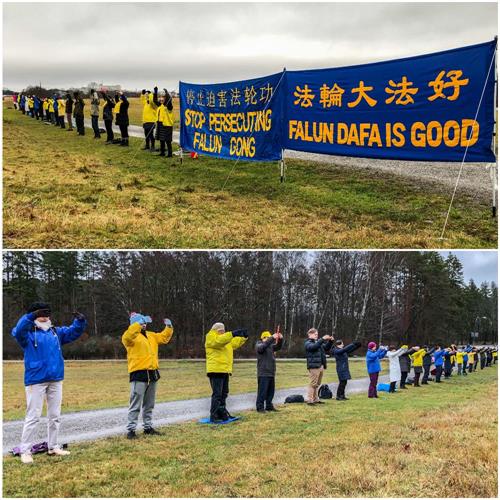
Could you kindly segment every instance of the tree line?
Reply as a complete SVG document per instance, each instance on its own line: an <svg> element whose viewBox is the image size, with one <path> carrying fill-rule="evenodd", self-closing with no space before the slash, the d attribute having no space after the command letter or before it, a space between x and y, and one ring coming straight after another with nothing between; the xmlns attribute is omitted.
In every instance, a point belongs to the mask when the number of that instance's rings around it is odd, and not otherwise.
<svg viewBox="0 0 500 500"><path fill-rule="evenodd" d="M163 317L170 317L176 330L170 344L161 348L161 357L204 357L204 336L214 322L223 321L228 329L247 327L251 340L237 353L244 357L254 355L254 342L263 330L272 330L279 324L284 335L283 356L303 356L303 344L307 329L317 327L321 334L330 334L347 342L356 339L362 342L425 344L437 342L462 344L469 343L471 332L479 332L475 343L497 342L497 283L465 283L461 261L453 253L444 258L437 252L161 252L5 252L3 258L3 321L4 359L22 358L22 351L12 339L11 329L30 303L40 299L51 303L53 324L65 324L71 321L73 311L77 310L85 314L90 324L86 333L79 341L64 347L66 358L122 358L126 355L120 337L128 325L129 314L134 311L153 316L151 330L160 331Z"/></svg>

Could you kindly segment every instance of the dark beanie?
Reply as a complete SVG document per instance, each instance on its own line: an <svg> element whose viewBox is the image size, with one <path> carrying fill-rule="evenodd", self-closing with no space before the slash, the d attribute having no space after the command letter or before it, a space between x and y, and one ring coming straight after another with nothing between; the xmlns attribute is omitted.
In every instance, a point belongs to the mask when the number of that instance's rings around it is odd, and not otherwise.
<svg viewBox="0 0 500 500"><path fill-rule="evenodd" d="M42 309L48 309L50 314L50 305L46 303L42 302L36 302L32 304L31 304L27 310L27 313L31 313L37 310Z"/></svg>

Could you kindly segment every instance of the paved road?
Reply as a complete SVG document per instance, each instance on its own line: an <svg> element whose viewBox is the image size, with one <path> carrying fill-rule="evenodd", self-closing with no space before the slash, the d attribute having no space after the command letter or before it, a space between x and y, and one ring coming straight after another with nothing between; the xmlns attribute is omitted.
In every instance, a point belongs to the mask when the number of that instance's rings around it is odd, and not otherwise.
<svg viewBox="0 0 500 500"><path fill-rule="evenodd" d="M460 163L400 161L343 157L285 150L285 158L290 158L316 162L357 169L364 171L369 170L396 175L433 185L437 185L450 193L450 198L460 169ZM492 181L490 175L489 165L474 163L466 163L463 168L458 190L483 201L491 201L492 193ZM143 128L132 124L129 128L129 136L144 138ZM174 142L179 143L179 132L174 129L173 136ZM85 121L86 126L91 128L90 120ZM114 125L114 129L119 135L119 128Z"/></svg>
<svg viewBox="0 0 500 500"><path fill-rule="evenodd" d="M127 419L127 407L108 409L67 413L63 414L60 435L60 442L67 443L98 439L125 433L125 427ZM200 398L188 400L158 403L154 411L154 419L155 425L159 426L189 421L209 416L210 398ZM3 422L3 454L7 453L15 446L19 444L23 424L22 420ZM228 408L233 414L244 410L249 410L255 408L255 393L245 393L228 397ZM345 394L351 394L367 391L369 378L350 380ZM306 387L277 390L274 401L278 404L283 403L287 396L293 394L306 394ZM46 417L43 417L40 422L36 441L46 441ZM388 380L388 376L382 376L379 381L385 382ZM335 390L336 384L330 384L331 389Z"/></svg>

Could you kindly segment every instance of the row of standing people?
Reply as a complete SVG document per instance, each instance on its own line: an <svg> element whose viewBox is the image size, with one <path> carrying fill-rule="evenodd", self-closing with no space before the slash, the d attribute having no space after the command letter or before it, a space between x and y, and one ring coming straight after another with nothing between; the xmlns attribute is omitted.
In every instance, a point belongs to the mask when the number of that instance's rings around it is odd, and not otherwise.
<svg viewBox="0 0 500 500"><path fill-rule="evenodd" d="M58 439L62 399L62 381L64 377L64 362L61 346L79 338L88 324L83 314L76 312L71 326L57 327L52 324L50 304L38 302L31 305L12 330L12 335L23 350L24 356L27 409L20 445L21 461L28 464L33 463L31 451L44 400L47 404L49 454L68 455L69 451L62 449ZM152 317L132 312L129 326L121 338L127 354L130 389L127 429L127 438L135 439L139 416L142 411L144 433L148 435L160 433L153 426L153 411L155 404L157 383L160 378L158 351L159 346L170 341L174 332L172 322L165 317L163 331L156 333L148 329ZM462 348L453 346L443 349L439 345L431 348L401 346L398 350L395 346L378 348L374 342L369 342L366 358L367 368L370 378L369 397L377 397L377 384L381 359L388 357L392 393L398 381L403 389L412 363L415 374L414 385L419 386L419 374L424 373L423 384L427 383L432 362L435 366L436 382L440 382L440 376L444 365L445 378L451 376L454 362L459 375L467 373L464 368L467 364L470 373L479 365L483 368L497 361L497 349L467 346ZM246 328L226 331L224 323L215 323L205 337L206 371L211 389L210 422L221 423L233 418L226 406L229 389L229 381L233 371L233 352L245 344L249 338ZM336 400L346 401L345 391L347 383L351 378L348 356L362 345L359 341L345 346L342 340L335 341L332 336L326 335L320 338L318 330L313 328L308 331L305 346L306 361L310 379L307 402L312 405L321 403L318 392L327 364L327 351L335 358L339 383ZM276 352L280 350L283 343L283 336L278 329L274 334L269 331L263 331L255 346L257 358L257 388L256 409L261 413L277 411L273 404L276 372Z"/></svg>
<svg viewBox="0 0 500 500"><path fill-rule="evenodd" d="M16 107L24 114L46 123L51 123L63 129L68 125L68 130L73 131L73 118L75 122L78 135L85 135L84 112L85 102L79 91L72 94L68 93L63 97L57 93L48 98L42 98L35 95L20 94L13 97ZM160 145L159 156L173 157L172 145L174 118L172 97L166 89L159 95L157 86L153 92L143 89L141 95L142 116L145 141L144 149L156 153L155 140L159 141ZM100 113L104 123L106 134L106 145L115 144L122 146L129 146L129 101L124 93L120 92L111 97L105 92L90 89L90 109L91 123L95 139L101 139L101 130L99 126L99 119ZM116 138L113 129L113 119L120 130L120 138Z"/></svg>

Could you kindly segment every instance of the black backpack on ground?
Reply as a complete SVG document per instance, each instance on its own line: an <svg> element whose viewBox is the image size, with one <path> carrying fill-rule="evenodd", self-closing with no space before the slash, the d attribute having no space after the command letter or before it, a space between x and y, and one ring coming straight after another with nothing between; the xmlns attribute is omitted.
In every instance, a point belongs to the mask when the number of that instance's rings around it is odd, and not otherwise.
<svg viewBox="0 0 500 500"><path fill-rule="evenodd" d="M301 395L291 395L287 397L286 396L285 403L304 403L304 397Z"/></svg>
<svg viewBox="0 0 500 500"><path fill-rule="evenodd" d="M332 399L333 395L333 394L328 385L326 384L324 384L320 386L318 395L320 399Z"/></svg>

